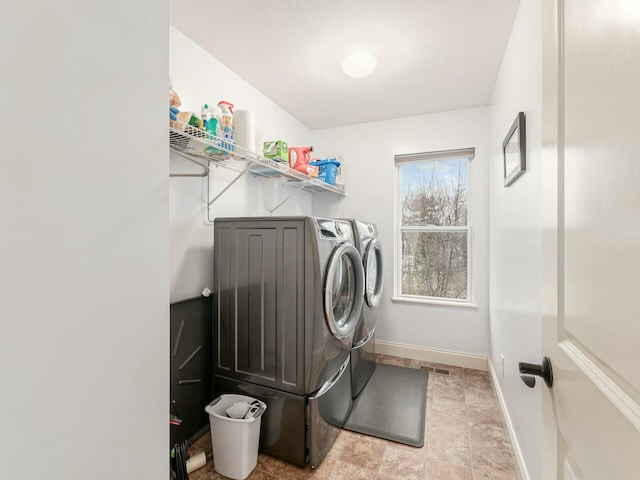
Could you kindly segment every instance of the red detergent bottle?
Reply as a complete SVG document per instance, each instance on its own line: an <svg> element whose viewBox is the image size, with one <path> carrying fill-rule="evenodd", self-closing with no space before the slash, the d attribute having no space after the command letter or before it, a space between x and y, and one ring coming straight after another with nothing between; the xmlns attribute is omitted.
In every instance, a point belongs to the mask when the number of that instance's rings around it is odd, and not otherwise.
<svg viewBox="0 0 640 480"><path fill-rule="evenodd" d="M290 168L305 174L312 176L317 176L318 172L318 168L309 164L311 160L311 151L314 151L312 146L307 147L289 147L288 152Z"/></svg>

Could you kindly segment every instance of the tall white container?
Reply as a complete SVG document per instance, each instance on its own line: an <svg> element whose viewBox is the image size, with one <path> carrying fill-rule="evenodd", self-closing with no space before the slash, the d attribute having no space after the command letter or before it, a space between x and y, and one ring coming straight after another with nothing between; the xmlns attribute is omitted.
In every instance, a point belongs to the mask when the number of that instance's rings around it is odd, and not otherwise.
<svg viewBox="0 0 640 480"><path fill-rule="evenodd" d="M214 468L217 473L235 480L245 480L257 465L261 417L266 409L266 404L248 396L228 394L223 394L204 408L209 415L212 443ZM259 403L259 410L248 418L237 419L226 417L226 411L237 402Z"/></svg>
<svg viewBox="0 0 640 480"><path fill-rule="evenodd" d="M235 141L236 145L244 148L254 153L260 153L256 151L255 128L255 116L253 111L247 110L234 110L234 127Z"/></svg>

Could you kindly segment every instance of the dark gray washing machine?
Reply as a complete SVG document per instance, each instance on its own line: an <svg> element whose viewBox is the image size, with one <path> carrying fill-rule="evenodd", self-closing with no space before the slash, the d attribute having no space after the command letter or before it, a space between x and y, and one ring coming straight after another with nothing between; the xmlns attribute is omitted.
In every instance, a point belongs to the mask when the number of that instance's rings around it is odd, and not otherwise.
<svg viewBox="0 0 640 480"><path fill-rule="evenodd" d="M216 218L214 225L214 377L216 392L245 394L264 401L268 406L261 423L260 447L263 452L301 466L308 462L315 467L324 458L349 414L352 406L350 356L354 330L359 320L364 298L364 272L350 222L309 217L261 217L257 218Z"/></svg>
<svg viewBox="0 0 640 480"><path fill-rule="evenodd" d="M375 224L365 223L355 219L350 219L356 242L356 247L360 253L363 264L365 280L364 303L360 320L355 330L351 355L352 389L353 398L357 397L365 386L375 369L375 330L379 312L379 306L383 289L383 262L382 247L378 237L378 231Z"/></svg>

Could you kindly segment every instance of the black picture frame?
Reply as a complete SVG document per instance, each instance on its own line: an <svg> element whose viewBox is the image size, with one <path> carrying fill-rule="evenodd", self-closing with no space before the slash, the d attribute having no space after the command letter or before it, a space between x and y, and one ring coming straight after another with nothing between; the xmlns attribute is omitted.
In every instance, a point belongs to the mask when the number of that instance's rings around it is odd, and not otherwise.
<svg viewBox="0 0 640 480"><path fill-rule="evenodd" d="M526 141L525 118L524 112L519 112L508 132L502 144L503 160L504 187L508 187L526 171Z"/></svg>

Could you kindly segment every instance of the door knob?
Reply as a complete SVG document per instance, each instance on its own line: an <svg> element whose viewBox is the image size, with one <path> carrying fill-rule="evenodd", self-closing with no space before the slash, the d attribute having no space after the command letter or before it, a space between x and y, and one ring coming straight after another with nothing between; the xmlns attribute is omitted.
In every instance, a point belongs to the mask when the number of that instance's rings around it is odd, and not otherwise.
<svg viewBox="0 0 640 480"><path fill-rule="evenodd" d="M520 376L523 381L528 387L533 388L535 385L535 375L543 378L547 387L551 388L553 384L553 373L550 358L545 356L541 364L534 364L522 362L519 362L519 366Z"/></svg>

